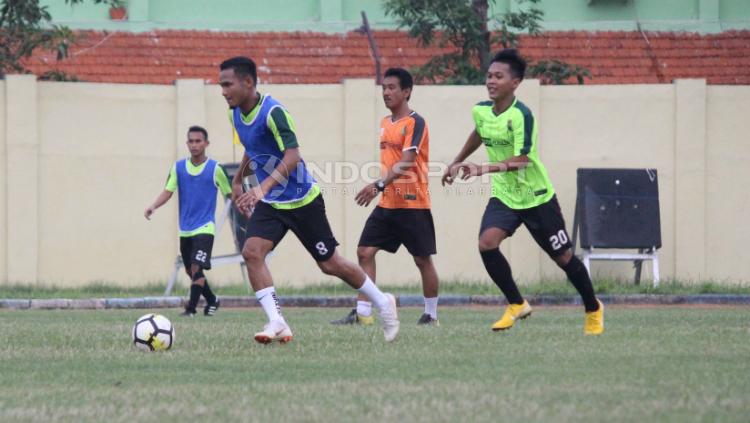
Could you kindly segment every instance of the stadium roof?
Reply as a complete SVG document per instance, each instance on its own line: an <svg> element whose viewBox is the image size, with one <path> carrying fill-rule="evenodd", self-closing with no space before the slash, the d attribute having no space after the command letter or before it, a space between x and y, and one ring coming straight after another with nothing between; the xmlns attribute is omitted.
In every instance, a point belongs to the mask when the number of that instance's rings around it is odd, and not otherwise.
<svg viewBox="0 0 750 423"><path fill-rule="evenodd" d="M331 34L303 32L279 32L257 33L166 30L140 33L83 31L78 34L83 38L71 50L71 57L58 63L53 52L37 52L26 65L35 73L40 74L50 70L59 70L76 76L82 81L124 83L171 84L177 79L198 78L210 83L216 82L219 62L231 56L248 55L258 63L261 83L288 84L336 83L348 78L366 78L374 76L374 62L365 36L359 33ZM522 36L519 47L522 54L532 60L555 58L587 67L593 76L585 84L668 83L677 78L705 78L709 84L750 84L750 31L729 31L717 34L677 33L644 33L636 32L548 32L536 37ZM420 47L402 31L375 31L375 37L382 59L383 69L392 66L415 66L446 49Z"/></svg>

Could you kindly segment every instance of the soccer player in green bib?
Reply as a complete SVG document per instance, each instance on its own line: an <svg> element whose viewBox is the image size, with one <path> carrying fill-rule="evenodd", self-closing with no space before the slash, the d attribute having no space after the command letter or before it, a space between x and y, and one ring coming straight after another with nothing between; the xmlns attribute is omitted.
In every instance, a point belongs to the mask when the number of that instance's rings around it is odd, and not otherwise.
<svg viewBox="0 0 750 423"><path fill-rule="evenodd" d="M509 330L517 320L527 318L532 312L532 308L522 296L512 276L511 268L498 246L522 224L526 226L537 243L562 269L581 296L585 307L584 334L598 335L604 332L603 304L596 298L589 275L584 265L572 252L571 243L554 189L538 154L538 125L529 108L515 97L515 91L524 78L526 63L515 49L505 49L496 54L487 70L486 85L490 100L478 103L472 110L475 127L461 150L446 171L442 179L443 184L452 184L458 175L463 180L492 173L492 194L481 221L478 245L482 260L489 275L506 297L508 305L502 317L491 326L493 331ZM479 165L464 161L484 143L491 163Z"/></svg>

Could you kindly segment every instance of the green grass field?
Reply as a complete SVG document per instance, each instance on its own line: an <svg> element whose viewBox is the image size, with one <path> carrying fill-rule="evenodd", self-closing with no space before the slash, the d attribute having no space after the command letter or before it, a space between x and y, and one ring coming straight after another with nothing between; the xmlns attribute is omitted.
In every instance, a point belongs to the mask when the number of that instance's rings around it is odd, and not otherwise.
<svg viewBox="0 0 750 423"><path fill-rule="evenodd" d="M36 284L0 284L0 299L20 298L25 299L69 298L73 299L84 298L162 296L167 282L145 284L140 286L126 287L113 283L96 282L79 287L61 287ZM630 281L600 279L593 282L597 293L604 294L750 294L750 283L732 283L711 281L689 282L664 280L658 288L653 288L651 281L643 281L639 286ZM356 296L354 290L342 282L313 284L303 287L291 287L279 282L276 287L281 296L292 295L337 295ZM440 282L440 294L445 295L500 295L498 288L491 282L478 282L445 280ZM519 286L524 295L546 294L551 295L578 295L572 285L566 279L555 281L540 281ZM230 285L214 287L218 295L229 296L244 296L251 295L246 284L238 282ZM417 295L422 293L420 284L387 285L387 290L396 294L410 294ZM188 285L184 278L174 288L173 295L187 296Z"/></svg>
<svg viewBox="0 0 750 423"><path fill-rule="evenodd" d="M140 353L130 345L130 325L148 310L50 311L0 311L0 421L25 422L53 421L98 422L163 421L512 421L517 422L748 421L750 406L750 307L617 307L606 309L607 332L601 337L582 336L582 310L568 307L536 308L535 314L506 333L492 333L488 327L499 315L497 308L441 308L440 328L419 328L414 325L421 309L402 308L402 333L395 344L385 344L378 327L333 327L326 322L347 312L343 309L285 309L296 339L288 345L255 345L251 335L264 323L261 310L221 310L216 318L180 319L177 310L161 311L176 324L176 344L166 353Z"/></svg>

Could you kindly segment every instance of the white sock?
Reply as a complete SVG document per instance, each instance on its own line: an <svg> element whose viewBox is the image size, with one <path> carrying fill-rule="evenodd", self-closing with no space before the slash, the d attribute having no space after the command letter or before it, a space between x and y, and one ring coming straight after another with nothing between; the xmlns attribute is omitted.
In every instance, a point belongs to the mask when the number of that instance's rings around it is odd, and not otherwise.
<svg viewBox="0 0 750 423"><path fill-rule="evenodd" d="M376 306L378 308L382 310L389 306L388 299L384 294L374 283L367 274L363 285L357 290L361 293L366 297L370 299Z"/></svg>
<svg viewBox="0 0 750 423"><path fill-rule="evenodd" d="M256 298L260 303L268 318L269 322L276 320L284 321L275 291L275 287L271 286L255 292Z"/></svg>
<svg viewBox="0 0 750 423"><path fill-rule="evenodd" d="M365 317L369 317L372 313L372 303L368 301L364 301L358 300L357 303L356 312L360 315Z"/></svg>
<svg viewBox="0 0 750 423"><path fill-rule="evenodd" d="M438 297L429 298L425 297L424 298L424 313L429 314L433 319L437 319L437 313Z"/></svg>

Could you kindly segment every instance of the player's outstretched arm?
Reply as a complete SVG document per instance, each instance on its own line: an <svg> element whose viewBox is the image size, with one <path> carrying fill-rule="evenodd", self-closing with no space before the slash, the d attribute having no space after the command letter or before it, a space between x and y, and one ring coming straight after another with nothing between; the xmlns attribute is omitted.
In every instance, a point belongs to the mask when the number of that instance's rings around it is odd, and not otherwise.
<svg viewBox="0 0 750 423"><path fill-rule="evenodd" d="M384 185L386 186L402 176L410 176L414 174L407 170L413 165L417 157L417 149L411 149L402 152L402 157L386 174L383 179Z"/></svg>
<svg viewBox="0 0 750 423"><path fill-rule="evenodd" d="M407 170L415 163L417 156L417 149L411 149L403 151L401 159L387 171L385 176L381 180L383 184L383 187L387 186L396 179L403 176L409 176L410 172ZM376 183L370 183L361 190L355 197L357 204L361 206L368 206L372 200L376 197L379 192L376 186Z"/></svg>
<svg viewBox="0 0 750 423"><path fill-rule="evenodd" d="M288 178L292 170L295 169L301 160L298 146L293 148L286 148L281 162L276 166L270 176L263 181L258 187L255 187L249 191L241 194L238 198L236 202L237 207L242 211L246 213L250 212L254 207L257 202L261 200L272 191L275 186L288 180Z"/></svg>
<svg viewBox="0 0 750 423"><path fill-rule="evenodd" d="M231 191L232 200L235 204L240 195L242 194L242 180L244 172L248 165L249 160L246 154L243 154L240 164L237 171L233 177L231 185L232 185L232 193Z"/></svg>
<svg viewBox="0 0 750 423"><path fill-rule="evenodd" d="M301 155L299 151L299 147L287 148L284 149L284 154L280 163L275 168L270 177L265 179L260 185L264 195L268 194L275 186L281 183L285 183L288 179L292 171L297 167L301 160Z"/></svg>
<svg viewBox="0 0 750 423"><path fill-rule="evenodd" d="M484 174L491 173L516 171L529 165L529 161L528 156L524 155L519 156L515 156L500 162L494 163L488 163L479 165L468 162L458 163L458 170L461 174L461 179L466 180L472 177L480 176Z"/></svg>
<svg viewBox="0 0 750 423"><path fill-rule="evenodd" d="M456 157L446 170L442 178L441 182L444 187L446 183L450 185L453 183L457 174L461 164L475 151L481 146L482 142L475 128L470 134L464 145Z"/></svg>
<svg viewBox="0 0 750 423"><path fill-rule="evenodd" d="M242 182L243 176L249 164L249 159L246 154L243 154L240 164L237 171L233 177L231 184L231 196L232 202L240 213L241 213L247 217L250 215L250 210L245 208L241 207L239 201L243 193Z"/></svg>
<svg viewBox="0 0 750 423"><path fill-rule="evenodd" d="M232 186L229 180L225 170L222 166L217 164L214 173L214 183L217 188L221 193L224 198L231 198L232 192Z"/></svg>
<svg viewBox="0 0 750 423"><path fill-rule="evenodd" d="M157 197L152 204L147 207L144 212L144 217L149 220L154 211L160 207L168 201L172 197L173 193L167 190L163 190Z"/></svg>

